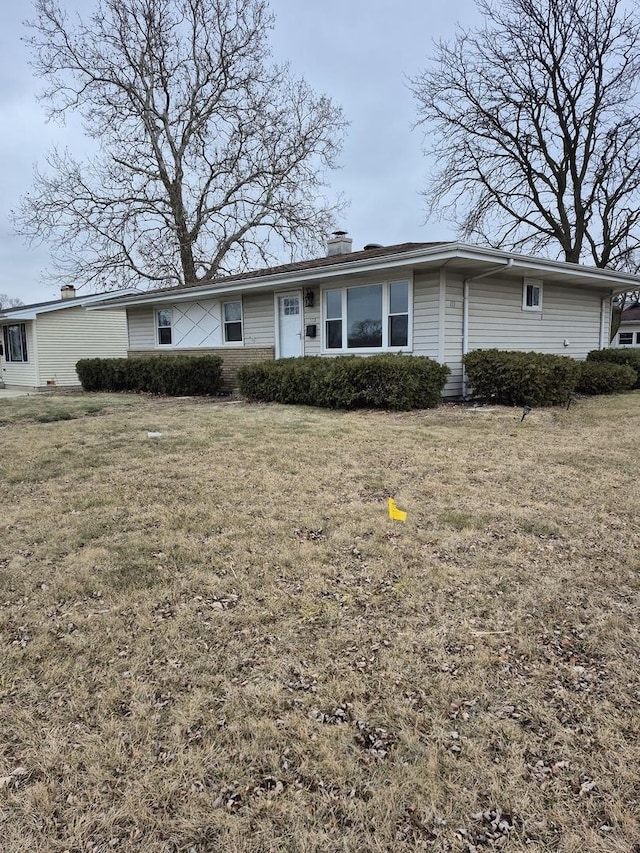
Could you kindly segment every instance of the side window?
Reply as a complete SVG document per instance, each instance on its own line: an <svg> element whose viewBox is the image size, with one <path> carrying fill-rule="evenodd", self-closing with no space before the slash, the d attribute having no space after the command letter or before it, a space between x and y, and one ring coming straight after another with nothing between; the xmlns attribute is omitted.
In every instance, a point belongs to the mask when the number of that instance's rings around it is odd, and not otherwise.
<svg viewBox="0 0 640 853"><path fill-rule="evenodd" d="M391 347L406 347L408 343L409 294L409 284L407 281L391 282L389 288L388 345Z"/></svg>
<svg viewBox="0 0 640 853"><path fill-rule="evenodd" d="M26 331L26 324L22 323L18 324L7 325L3 326L4 354L7 362L28 362Z"/></svg>
<svg viewBox="0 0 640 853"><path fill-rule="evenodd" d="M228 302L223 304L224 342L242 342L243 338L242 323L242 305L240 301L235 302Z"/></svg>
<svg viewBox="0 0 640 853"><path fill-rule="evenodd" d="M619 332L619 345L633 345L633 332Z"/></svg>
<svg viewBox="0 0 640 853"><path fill-rule="evenodd" d="M542 281L530 279L523 279L523 290L522 309L532 311L542 311Z"/></svg>
<svg viewBox="0 0 640 853"><path fill-rule="evenodd" d="M157 335L157 340L159 345L172 345L172 312L170 308L164 308L166 309L161 309L156 312Z"/></svg>
<svg viewBox="0 0 640 853"><path fill-rule="evenodd" d="M325 329L326 347L329 349L342 349L342 290L329 290L324 293L325 303Z"/></svg>

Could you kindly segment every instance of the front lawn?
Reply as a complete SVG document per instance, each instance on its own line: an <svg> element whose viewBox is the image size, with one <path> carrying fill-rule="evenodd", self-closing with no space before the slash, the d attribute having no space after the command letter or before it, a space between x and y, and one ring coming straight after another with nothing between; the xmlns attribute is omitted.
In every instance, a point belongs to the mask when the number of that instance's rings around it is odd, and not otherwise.
<svg viewBox="0 0 640 853"><path fill-rule="evenodd" d="M404 414L330 412L303 408L111 395L1 401L0 591L0 847L4 853L166 852L295 853L509 850L631 853L640 851L638 768L640 764L640 494L637 459L640 434L640 392L528 413L519 409L448 407ZM409 515L405 524L387 518L389 496Z"/></svg>

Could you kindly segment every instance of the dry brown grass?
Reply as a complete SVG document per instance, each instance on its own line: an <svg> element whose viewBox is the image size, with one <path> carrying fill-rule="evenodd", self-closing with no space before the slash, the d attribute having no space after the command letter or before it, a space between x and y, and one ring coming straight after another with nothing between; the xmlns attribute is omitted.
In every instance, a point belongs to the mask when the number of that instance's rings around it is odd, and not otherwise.
<svg viewBox="0 0 640 853"><path fill-rule="evenodd" d="M3 851L163 851L305 851L572 851L640 852L640 643L638 619L640 549L638 467L640 393L581 402L570 410L535 410L520 424L520 411L500 408L479 412L456 406L412 414L331 413L305 409L91 396L94 416L44 423L20 400L3 402L0 567L0 846ZM385 502L389 494L409 513L407 524L389 522ZM77 397L55 400L81 414Z"/></svg>

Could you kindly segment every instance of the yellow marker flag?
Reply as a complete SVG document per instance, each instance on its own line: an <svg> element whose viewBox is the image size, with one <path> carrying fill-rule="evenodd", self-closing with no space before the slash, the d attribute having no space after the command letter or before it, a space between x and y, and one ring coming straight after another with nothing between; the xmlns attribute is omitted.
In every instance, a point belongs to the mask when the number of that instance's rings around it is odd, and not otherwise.
<svg viewBox="0 0 640 853"><path fill-rule="evenodd" d="M407 512L398 509L393 499L389 497L388 502L388 506L389 518L391 519L405 522L407 518Z"/></svg>

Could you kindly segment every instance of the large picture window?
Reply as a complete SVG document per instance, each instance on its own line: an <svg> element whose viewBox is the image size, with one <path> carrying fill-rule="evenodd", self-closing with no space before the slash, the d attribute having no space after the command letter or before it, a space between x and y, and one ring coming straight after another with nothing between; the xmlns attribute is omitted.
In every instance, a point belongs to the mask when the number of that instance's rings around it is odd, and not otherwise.
<svg viewBox="0 0 640 853"><path fill-rule="evenodd" d="M326 350L347 350L406 349L409 345L409 313L410 289L408 280L368 285L362 285L324 291L323 298L324 322L324 346Z"/></svg>
<svg viewBox="0 0 640 853"><path fill-rule="evenodd" d="M28 362L26 330L26 324L21 323L3 326L3 334L5 358L7 362Z"/></svg>

